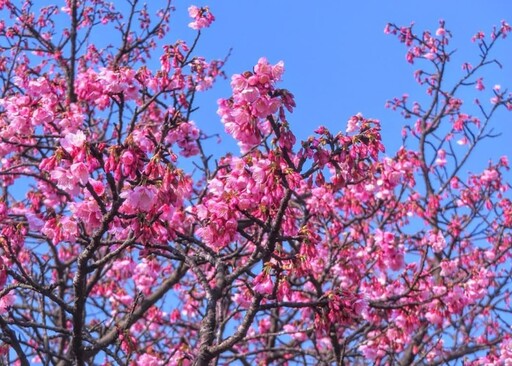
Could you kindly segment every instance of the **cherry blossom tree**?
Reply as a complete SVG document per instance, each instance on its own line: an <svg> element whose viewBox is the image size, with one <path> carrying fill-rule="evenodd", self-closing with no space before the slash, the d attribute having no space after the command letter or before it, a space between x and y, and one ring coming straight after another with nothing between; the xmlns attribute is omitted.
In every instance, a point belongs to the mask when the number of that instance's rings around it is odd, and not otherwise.
<svg viewBox="0 0 512 366"><path fill-rule="evenodd" d="M403 147L384 156L379 121L357 114L349 119L346 131L333 133L321 126L306 141L297 141L293 131L294 95L279 84L284 71L284 62L271 63L262 57L251 70L231 76L232 95L219 101L218 114L226 132L238 142L240 150L220 157L207 151L200 121L194 121L195 95L209 89L222 74L223 60L208 60L196 54L196 44L215 18L208 7L189 7L190 27L198 32L194 41L170 43L169 22L173 9L170 0L156 13L136 0L127 1L118 9L104 0L70 0L40 9L30 1L1 0L0 31L0 183L0 363L18 365L356 365L369 364L382 365L505 365L512 359L510 301L512 204L506 183L507 157L499 158L481 172L468 174L468 161L482 142L494 136L492 119L500 109L512 109L512 98L504 87L485 85L483 69L501 66L492 56L493 47L512 30L505 21L488 34L478 32L473 39L478 63L465 63L459 75L445 76L453 53L450 34L442 21L435 32L415 32L411 26L388 25L385 30L405 44L407 60L420 67L414 76L428 94L418 103L405 96L389 101L389 107L404 114ZM119 44L94 46L101 31L118 35ZM459 95L472 91L477 99L464 102Z"/></svg>

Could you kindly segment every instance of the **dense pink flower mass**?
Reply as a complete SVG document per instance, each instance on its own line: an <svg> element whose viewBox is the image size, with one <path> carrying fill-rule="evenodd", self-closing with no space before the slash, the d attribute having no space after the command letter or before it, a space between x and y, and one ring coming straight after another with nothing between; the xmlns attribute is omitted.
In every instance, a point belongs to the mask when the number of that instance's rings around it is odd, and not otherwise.
<svg viewBox="0 0 512 366"><path fill-rule="evenodd" d="M406 60L421 67L413 75L427 93L419 102L406 93L386 103L410 121L402 131L403 144L396 152L383 150L380 121L355 112L340 133L321 126L302 142L293 133L294 95L281 85L285 63L260 58L252 69L230 77L231 95L218 101L219 125L238 143L240 150L220 156L208 151L203 122L196 113L196 95L211 88L222 73L223 61L206 59L195 53L203 31L215 20L208 7L188 7L197 38L191 43L180 40L170 44L169 23L173 8L169 2L158 12L136 2L116 10L112 1L70 1L38 9L29 1L1 1L0 42L0 235L0 364L27 365L300 365L508 365L512 357L510 302L512 270L512 202L507 181L508 159L504 156L469 174L469 157L494 136L492 118L498 109L512 110L512 98L504 85L486 86L482 70L495 64L491 51L512 29L505 21L487 36L479 31L472 39L477 45L478 63L450 69L452 35L442 20L434 31L417 34L411 26L388 25L385 30L407 46ZM120 43L100 49L93 45L95 32L118 32ZM471 91L478 95L476 109L460 98ZM447 69L462 73L446 77Z"/></svg>
<svg viewBox="0 0 512 366"><path fill-rule="evenodd" d="M284 114L283 106L290 111L295 105L292 95L288 92L273 88L273 83L279 81L284 70L284 63L281 61L275 65L270 65L266 58L261 58L254 68L254 73L248 71L242 75L233 75L231 82L233 90L233 95L229 100L220 99L218 113L225 126L226 132L235 138L239 142L242 152L246 152L251 148L260 144L272 131L271 122L266 118L280 111L279 116Z"/></svg>

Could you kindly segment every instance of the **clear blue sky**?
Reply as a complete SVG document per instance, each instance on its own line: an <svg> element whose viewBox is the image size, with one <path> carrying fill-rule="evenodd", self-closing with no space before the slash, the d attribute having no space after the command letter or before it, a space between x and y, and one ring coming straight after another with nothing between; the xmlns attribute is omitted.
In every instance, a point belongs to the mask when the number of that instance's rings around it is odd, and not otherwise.
<svg viewBox="0 0 512 366"><path fill-rule="evenodd" d="M295 1L261 0L255 1L233 0L211 0L192 3L198 5L209 5L217 21L205 32L198 51L208 57L223 58L231 47L233 50L225 69L228 75L251 69L259 57L266 56L272 63L283 59L287 68L282 85L296 95L297 109L290 121L298 137L305 138L321 123L335 131L344 130L349 116L361 111L365 116L382 120L384 142L390 155L400 143L401 116L384 108L385 101L406 92L414 99L424 98L424 91L418 87L411 74L420 66L407 64L405 60L405 47L392 37L383 33L384 25L389 22L406 25L414 21L418 32L427 28L435 31L439 19L444 19L453 36L452 46L457 49L452 75L458 75L463 60L477 61L479 52L470 39L479 29L487 33L502 20L512 21L512 1L441 1L378 1ZM229 81L220 81L213 90L199 99L201 111L194 117L202 128L209 132L223 131L215 112L217 98L229 96ZM495 68L489 70L488 91L494 83L512 86L512 37L504 42L496 54L504 66L503 70ZM188 20L186 9L192 2L180 0L175 2L176 10L172 23L171 39L181 38L191 41L195 31L186 28ZM496 126L505 126L508 131L512 114L503 114L503 120L495 121ZM497 151L485 149L485 159L508 152L503 149ZM224 137L223 149L238 150L228 137ZM470 93L466 103L471 103L477 93Z"/></svg>

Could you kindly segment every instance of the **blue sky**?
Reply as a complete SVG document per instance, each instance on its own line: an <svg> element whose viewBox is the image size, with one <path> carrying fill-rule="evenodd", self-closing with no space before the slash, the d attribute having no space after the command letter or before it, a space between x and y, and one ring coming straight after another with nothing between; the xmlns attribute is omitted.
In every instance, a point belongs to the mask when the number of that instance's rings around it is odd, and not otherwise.
<svg viewBox="0 0 512 366"><path fill-rule="evenodd" d="M443 19L453 34L452 47L457 50L450 75L457 76L461 71L462 61L478 61L478 48L470 40L472 35L481 30L487 33L502 20L512 21L512 1L376 1L271 1L214 0L194 2L198 5L209 5L216 19L211 28L205 30L198 51L207 57L223 58L231 48L231 55L225 69L228 75L251 69L259 57L266 56L270 62L285 61L286 71L282 85L296 95L297 109L289 121L299 138L306 138L319 125L325 125L335 132L345 130L347 118L361 111L365 116L381 120L387 153L392 154L400 144L400 130L404 122L399 114L383 108L387 99L407 93L414 99L424 98L424 91L415 84L412 74L420 65L409 65L405 60L405 47L394 38L382 32L387 22L405 25L415 22L417 31L428 29L435 31L439 19ZM216 98L229 96L229 80L219 82L212 91L198 98L201 110L194 117L199 125L208 132L221 132L223 128L216 114ZM512 86L512 38L502 43L496 55L505 67L501 70L497 67L490 69L486 78L488 92L495 83ZM192 40L195 32L186 27L188 20L186 9L192 2L179 0L175 2L176 10L171 24L173 30L167 37ZM502 149L497 150L494 142L492 149L486 147L482 161L508 152ZM502 118L494 122L497 128L504 126L509 130L511 114L504 114ZM224 137L221 149L238 150L228 137ZM476 91L470 90L466 103L470 104L477 95ZM503 136L499 145L506 148Z"/></svg>

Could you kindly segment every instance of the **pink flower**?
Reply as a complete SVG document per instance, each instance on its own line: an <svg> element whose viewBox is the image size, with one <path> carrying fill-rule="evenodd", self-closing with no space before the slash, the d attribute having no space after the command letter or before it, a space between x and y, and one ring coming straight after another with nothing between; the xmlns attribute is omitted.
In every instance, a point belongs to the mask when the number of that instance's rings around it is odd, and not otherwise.
<svg viewBox="0 0 512 366"><path fill-rule="evenodd" d="M477 40L480 40L484 38L485 38L485 34L484 33L480 31L481 32L477 32L471 39L473 43L474 42Z"/></svg>
<svg viewBox="0 0 512 366"><path fill-rule="evenodd" d="M252 104L253 112L257 117L264 118L269 115L276 113L281 104L280 100L276 98L269 99L267 98L259 98Z"/></svg>
<svg viewBox="0 0 512 366"><path fill-rule="evenodd" d="M159 266L157 262L149 260L145 257L135 268L133 278L137 288L145 294L149 294L151 288L157 281L159 274Z"/></svg>
<svg viewBox="0 0 512 366"><path fill-rule="evenodd" d="M446 277L453 276L459 268L459 261L458 259L456 260L443 260L440 264L441 270L440 275Z"/></svg>
<svg viewBox="0 0 512 366"><path fill-rule="evenodd" d="M126 190L121 193L120 197L125 199L123 207L128 209L129 212L133 212L137 210L144 212L150 211L156 203L157 191L154 186L138 186L131 190Z"/></svg>
<svg viewBox="0 0 512 366"><path fill-rule="evenodd" d="M246 79L243 75L236 74L232 76L231 82L231 86L233 90L234 93L239 93L246 89L248 85L247 77Z"/></svg>
<svg viewBox="0 0 512 366"><path fill-rule="evenodd" d="M435 161L438 166L443 167L445 166L447 162L446 158L446 154L445 150L441 149L440 149L437 154L437 158Z"/></svg>
<svg viewBox="0 0 512 366"><path fill-rule="evenodd" d="M463 146L463 145L467 145L469 142L468 138L465 136L463 137L457 141L457 144Z"/></svg>
<svg viewBox="0 0 512 366"><path fill-rule="evenodd" d="M72 218L65 216L61 218L60 223L61 235L63 240L68 242L75 243L77 238L78 228L77 222L72 219Z"/></svg>
<svg viewBox="0 0 512 366"><path fill-rule="evenodd" d="M285 70L283 61L279 61L278 63L273 66L272 67L272 77L273 75L274 80L280 80Z"/></svg>
<svg viewBox="0 0 512 366"><path fill-rule="evenodd" d="M124 151L120 158L120 160L122 164L122 172L125 176L129 176L133 174L135 171L137 167L137 159L135 155L132 151L128 150L127 150L125 151Z"/></svg>
<svg viewBox="0 0 512 366"><path fill-rule="evenodd" d="M89 178L89 174L87 166L83 163L79 162L71 165L69 169L65 169L61 167L57 167L53 170L50 173L51 178L57 181L57 187L73 195L79 194L79 184L83 185L87 184Z"/></svg>
<svg viewBox="0 0 512 366"><path fill-rule="evenodd" d="M198 30L209 27L210 25L215 19L214 15L210 11L208 7L202 7L200 8L196 6L192 5L188 9L189 16L195 20L187 25L193 29Z"/></svg>
<svg viewBox="0 0 512 366"><path fill-rule="evenodd" d="M7 280L7 272L5 268L1 268L3 269L0 269L0 288L3 288ZM3 267L5 267L4 265Z"/></svg>
<svg viewBox="0 0 512 366"><path fill-rule="evenodd" d="M428 242L431 246L433 251L436 253L440 253L446 246L446 241L443 235L439 232L438 233L430 232L426 237Z"/></svg>
<svg viewBox="0 0 512 366"><path fill-rule="evenodd" d="M137 362L137 366L158 366L163 365L163 361L159 360L157 357L147 354L143 354L138 358Z"/></svg>
<svg viewBox="0 0 512 366"><path fill-rule="evenodd" d="M15 295L11 293L7 293L2 297L0 299L0 315L5 314L3 313L7 312L7 308L13 305L15 301Z"/></svg>
<svg viewBox="0 0 512 366"><path fill-rule="evenodd" d="M271 167L272 163L268 160L263 160L263 159L255 162L252 168L253 178L259 185L264 185L268 178L271 174Z"/></svg>
<svg viewBox="0 0 512 366"><path fill-rule="evenodd" d="M32 121L33 125L40 125L49 123L55 119L54 115L51 111L44 108L40 108L33 112Z"/></svg>
<svg viewBox="0 0 512 366"><path fill-rule="evenodd" d="M451 179L450 183L450 187L453 189L458 189L460 188L459 179L457 177L453 177L455 178Z"/></svg>
<svg viewBox="0 0 512 366"><path fill-rule="evenodd" d="M346 132L349 133L357 131L359 128L363 117L361 113L356 114L358 115L353 116L349 119L347 123L347 127Z"/></svg>
<svg viewBox="0 0 512 366"><path fill-rule="evenodd" d="M499 179L499 174L497 170L493 169L486 169L481 176L481 182L484 184L489 184Z"/></svg>
<svg viewBox="0 0 512 366"><path fill-rule="evenodd" d="M98 228L101 224L102 219L102 215L97 203L91 198L90 198L80 202L75 202L70 204L70 209L78 219L82 221L86 228L89 233Z"/></svg>
<svg viewBox="0 0 512 366"><path fill-rule="evenodd" d="M268 61L265 57L261 57L258 61L254 68L255 73L263 75L272 76L272 67Z"/></svg>
<svg viewBox="0 0 512 366"><path fill-rule="evenodd" d="M38 215L31 213L26 213L25 216L29 225L29 229L32 231L38 232L39 231L44 227L44 223L45 223Z"/></svg>
<svg viewBox="0 0 512 366"><path fill-rule="evenodd" d="M87 166L83 163L76 163L71 165L70 169L73 176L75 182L78 182L83 185L86 185L89 179L89 174Z"/></svg>
<svg viewBox="0 0 512 366"><path fill-rule="evenodd" d="M398 271L403 268L404 264L404 250L403 245L399 243L394 234L390 232L384 232L378 229L377 229L375 233L375 243L377 247L381 249L382 267L384 269L388 268L394 271Z"/></svg>
<svg viewBox="0 0 512 366"><path fill-rule="evenodd" d="M86 135L80 130L75 133L69 133L63 138L60 141L61 146L68 152L70 152L75 148L81 148L84 144L86 140Z"/></svg>
<svg viewBox="0 0 512 366"><path fill-rule="evenodd" d="M244 100L250 103L251 103L257 100L260 94L257 88L255 87L248 87L246 88L240 92L240 94L243 99Z"/></svg>
<svg viewBox="0 0 512 366"><path fill-rule="evenodd" d="M283 327L284 331L290 333L290 336L295 340L301 342L307 340L307 336L306 332L302 331L297 332L297 327L291 324L285 324Z"/></svg>
<svg viewBox="0 0 512 366"><path fill-rule="evenodd" d="M272 294L274 286L272 282L271 276L269 275L264 271L263 272L256 276L253 281L253 289L257 292L264 295L268 295Z"/></svg>
<svg viewBox="0 0 512 366"><path fill-rule="evenodd" d="M484 90L485 88L485 87L483 83L483 78L478 78L476 82L475 88L480 91Z"/></svg>
<svg viewBox="0 0 512 366"><path fill-rule="evenodd" d="M108 272L108 275L120 280L121 279L125 279L129 278L133 275L135 268L135 263L130 259L121 259L115 261L112 267Z"/></svg>
<svg viewBox="0 0 512 366"><path fill-rule="evenodd" d="M50 175L52 179L57 181L57 187L63 190L68 192L72 192L74 190L75 186L75 181L73 176L68 173L70 172L60 167L58 167L51 171Z"/></svg>
<svg viewBox="0 0 512 366"><path fill-rule="evenodd" d="M89 182L93 188L94 192L99 196L102 196L105 192L105 187L103 183L103 182L90 178L89 177Z"/></svg>

